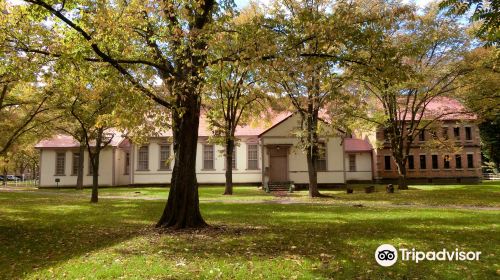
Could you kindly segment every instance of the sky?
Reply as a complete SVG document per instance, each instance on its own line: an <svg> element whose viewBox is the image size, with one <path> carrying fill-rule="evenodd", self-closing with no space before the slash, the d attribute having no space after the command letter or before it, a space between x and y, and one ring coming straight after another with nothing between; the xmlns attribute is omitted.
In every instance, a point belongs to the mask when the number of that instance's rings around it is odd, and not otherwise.
<svg viewBox="0 0 500 280"><path fill-rule="evenodd" d="M431 2L437 1L439 0L403 0L403 2L415 2L419 7L423 7L427 4ZM248 4L249 2L249 0L235 0L236 5L240 8L242 8ZM10 2L14 4L19 4L23 2L22 0L7 0ZM269 0L256 0L259 2L264 3L264 4L269 2Z"/></svg>
<svg viewBox="0 0 500 280"><path fill-rule="evenodd" d="M421 8L425 6L429 3L431 2L440 1L438 0L403 0L403 2L414 2ZM234 0L236 4L239 8L243 8L245 6L249 3L249 0ZM264 4L269 2L269 0L257 0L257 2L264 3Z"/></svg>

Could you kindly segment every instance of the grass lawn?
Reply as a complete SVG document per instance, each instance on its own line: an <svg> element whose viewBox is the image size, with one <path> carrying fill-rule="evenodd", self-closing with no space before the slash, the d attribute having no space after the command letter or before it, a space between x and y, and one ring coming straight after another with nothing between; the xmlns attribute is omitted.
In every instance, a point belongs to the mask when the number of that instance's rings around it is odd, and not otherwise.
<svg viewBox="0 0 500 280"><path fill-rule="evenodd" d="M201 212L212 228L194 231L158 233L153 227L164 206L167 190L159 188L135 189L101 189L101 201L96 206L88 203L89 191L59 190L43 190L20 193L0 190L0 279L194 279L330 279L491 279L500 277L500 209L500 182L478 185L426 186L412 186L413 190L398 192L392 195L381 192L366 195L357 188L352 196L339 191L327 191L333 198L308 200L305 190L286 197L275 197L253 188L236 188L234 197L222 196L223 189L219 187L200 188ZM423 261L419 263L398 261L394 266L386 268L379 266L374 259L374 250L383 243L421 251L446 249L450 250L481 251L481 259L477 261ZM352 207L360 203L365 207ZM470 207L461 209L453 206Z"/></svg>

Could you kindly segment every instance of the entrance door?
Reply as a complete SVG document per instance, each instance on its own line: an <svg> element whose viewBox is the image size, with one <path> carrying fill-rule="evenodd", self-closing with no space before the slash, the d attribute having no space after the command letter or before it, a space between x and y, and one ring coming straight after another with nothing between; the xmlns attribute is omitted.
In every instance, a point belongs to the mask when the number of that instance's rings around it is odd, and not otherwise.
<svg viewBox="0 0 500 280"><path fill-rule="evenodd" d="M270 165L269 182L283 182L288 181L288 149L285 147L274 147L270 149Z"/></svg>

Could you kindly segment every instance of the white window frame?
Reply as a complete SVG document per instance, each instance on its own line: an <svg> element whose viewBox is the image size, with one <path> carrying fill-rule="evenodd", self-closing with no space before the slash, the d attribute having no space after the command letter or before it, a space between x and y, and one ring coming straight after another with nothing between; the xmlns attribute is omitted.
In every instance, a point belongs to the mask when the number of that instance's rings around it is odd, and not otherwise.
<svg viewBox="0 0 500 280"><path fill-rule="evenodd" d="M202 160L203 158L202 165L203 165L202 168L204 170L215 170L215 146L212 144L203 144L203 149ZM207 158L207 156L210 151L207 151L207 148L210 147L211 151L211 159ZM211 162L211 166L207 166L207 164L210 160Z"/></svg>
<svg viewBox="0 0 500 280"><path fill-rule="evenodd" d="M149 145L142 145L144 146L140 146L137 151L137 171L149 171ZM145 157L147 158L141 158L141 152L144 152L144 150L141 151L141 149L145 149ZM142 165L146 164L145 165L145 166Z"/></svg>

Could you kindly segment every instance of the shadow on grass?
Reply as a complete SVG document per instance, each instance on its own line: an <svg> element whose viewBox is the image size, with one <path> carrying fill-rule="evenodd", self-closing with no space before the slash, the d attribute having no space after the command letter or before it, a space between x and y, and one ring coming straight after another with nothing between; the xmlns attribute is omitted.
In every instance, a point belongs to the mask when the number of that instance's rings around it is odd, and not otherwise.
<svg viewBox="0 0 500 280"><path fill-rule="evenodd" d="M232 279L236 278L245 279L255 270L265 273L264 278L308 278L312 277L377 279L388 278L489 278L496 274L494 266L497 262L498 248L487 245L500 243L498 231L498 212L462 211L449 211L430 209L387 209L340 207L321 205L290 205L206 203L201 205L205 219L217 228L197 231L159 233L151 228L165 204L161 201L123 200L102 200L97 206L75 198L34 196L27 197L22 194L3 194L0 203L0 273L5 279L20 278L71 259L92 253L101 254L100 250L124 243L118 248L113 249L113 253L126 258L143 255L154 256L153 260L162 265L176 266L175 260L182 259L194 266L190 277L213 278L212 267L222 267L224 278ZM375 262L373 256L375 249L382 243L389 243L399 247L435 250L460 248L483 251L484 258L481 262L461 264L443 262L439 263L399 264L388 269L379 267ZM130 243L133 238L145 236L148 242ZM81 266L99 266L98 260L93 260ZM183 274L172 278L190 278Z"/></svg>
<svg viewBox="0 0 500 280"><path fill-rule="evenodd" d="M29 196L11 193L2 193L0 220L0 274L2 279L17 279L42 268L79 256L116 244L151 231L153 217L147 214L157 210L159 205L137 204L132 201L110 201L103 200L95 205L88 203L87 199Z"/></svg>

